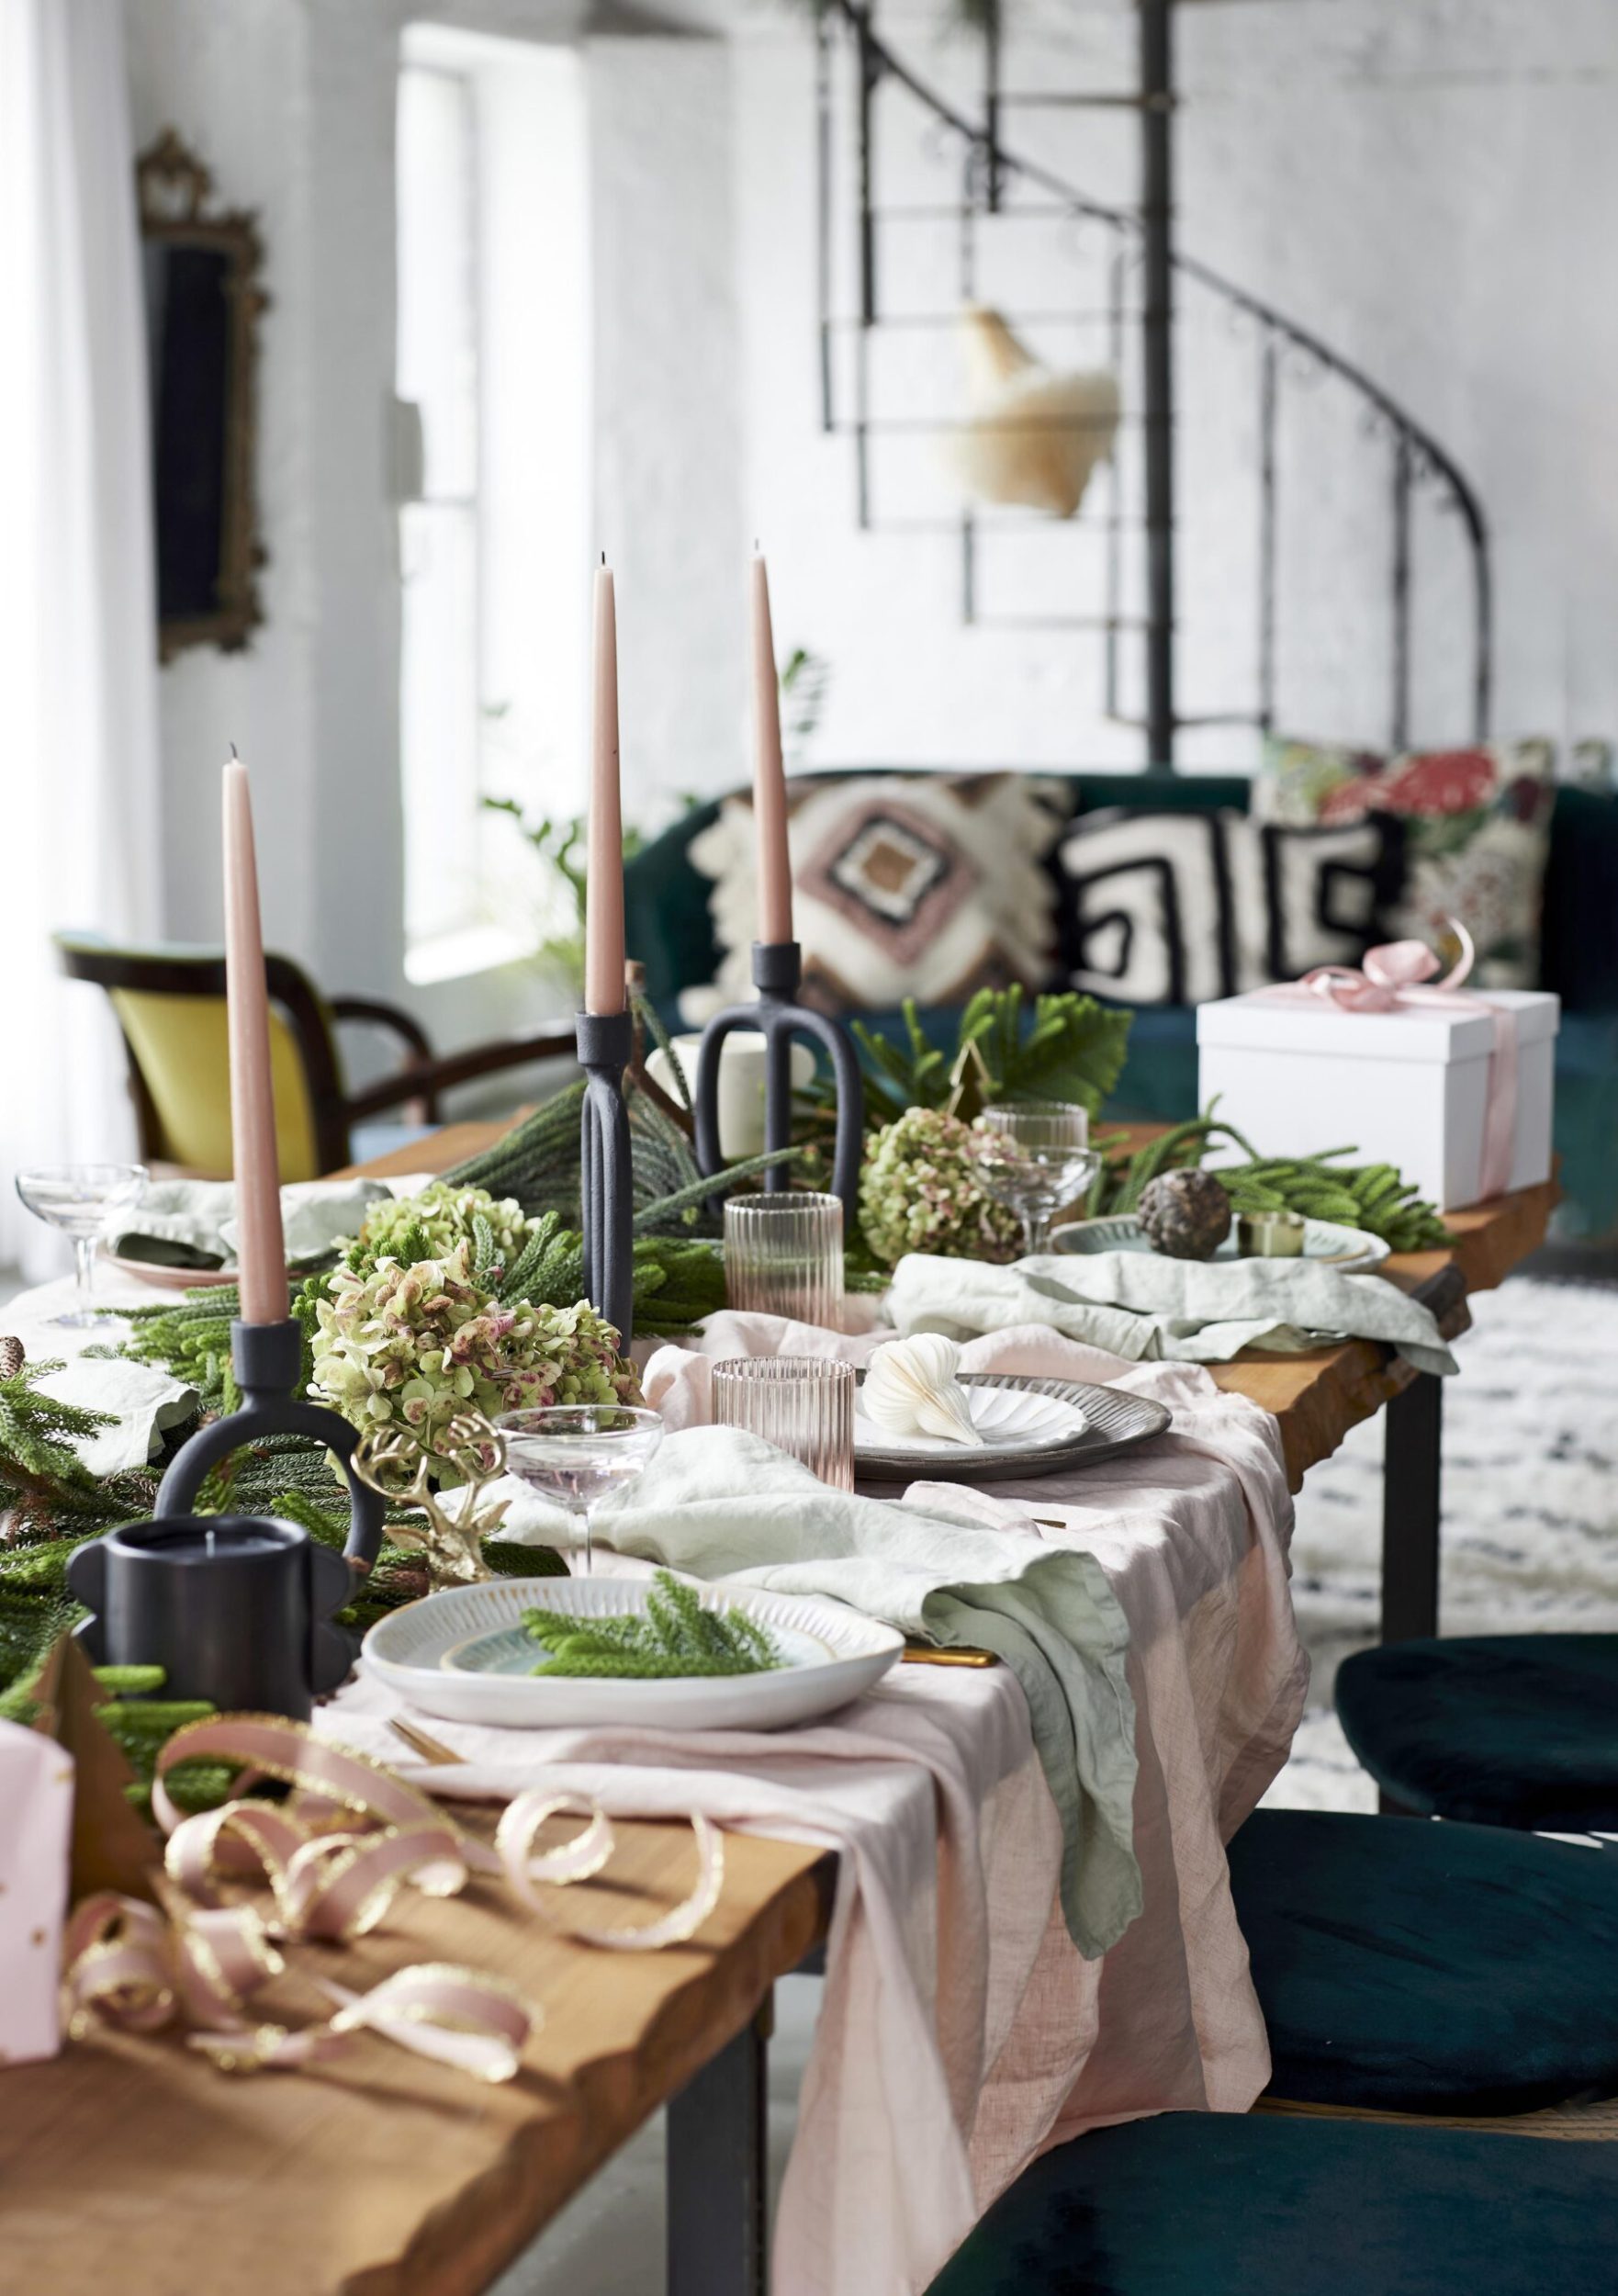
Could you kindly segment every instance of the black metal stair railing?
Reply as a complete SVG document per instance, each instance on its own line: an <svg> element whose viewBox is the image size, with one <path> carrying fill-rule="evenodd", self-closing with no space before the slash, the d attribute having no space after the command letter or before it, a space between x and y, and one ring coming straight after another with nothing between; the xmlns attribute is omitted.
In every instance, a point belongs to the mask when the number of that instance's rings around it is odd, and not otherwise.
<svg viewBox="0 0 1618 2296"><path fill-rule="evenodd" d="M1176 730L1195 725L1232 724L1274 730L1276 712L1281 406L1284 388L1303 374L1331 378L1353 395L1365 432L1386 450L1391 538L1387 608L1389 747L1405 748L1410 731L1414 604L1413 510L1419 488L1457 516L1470 580L1473 626L1468 683L1473 737L1485 738L1490 713L1490 573L1487 522L1473 489L1448 451L1366 372L1305 326L1173 244L1173 0L1140 0L1140 85L1132 94L1006 93L998 0L986 0L981 119L967 117L893 50L872 27L872 0L823 0L817 15L818 293L823 428L853 438L858 524L950 533L960 546L963 619L979 621L980 516L970 506L956 519L878 520L872 500L872 445L882 437L958 428L931 415L875 415L871 407L870 345L878 330L942 325L941 319L884 308L878 223L946 221L958 231L958 287L962 302L975 300L978 232L986 219L1076 222L1101 230L1109 242L1105 310L1022 314L1023 322L1080 317L1101 324L1114 372L1123 364L1131 275L1140 275L1140 406L1122 418L1140 429L1141 506L1129 510L1113 459L1100 525L1106 551L1100 613L1024 616L1019 624L1098 631L1104 642L1104 711L1142 727L1150 767L1172 770ZM1204 289L1256 336L1256 636L1253 704L1190 717L1175 703L1174 283ZM1006 143L1003 126L1010 108L1030 105L1129 107L1141 118L1141 199L1134 209L1102 203ZM959 194L938 203L878 206L878 92L888 85L905 91L959 160ZM834 183L838 145L833 44L839 30L852 45L856 309L845 317L834 309ZM1138 636L1145 645L1144 715L1129 720L1122 706L1121 643ZM1125 611L1124 540L1136 532L1145 537L1144 605ZM840 411L837 338L852 338L851 412Z"/></svg>

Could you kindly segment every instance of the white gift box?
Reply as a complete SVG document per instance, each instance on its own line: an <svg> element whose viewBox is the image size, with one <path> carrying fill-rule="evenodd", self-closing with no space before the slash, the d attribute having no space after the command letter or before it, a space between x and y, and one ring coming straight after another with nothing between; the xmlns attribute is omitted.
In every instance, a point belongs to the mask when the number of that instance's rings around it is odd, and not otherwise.
<svg viewBox="0 0 1618 2296"><path fill-rule="evenodd" d="M0 2065L53 2056L59 2046L58 2007L62 1932L68 1894L73 1791L73 1759L60 1744L39 1732L0 1721Z"/></svg>
<svg viewBox="0 0 1618 2296"><path fill-rule="evenodd" d="M1495 1030L1491 1016L1476 1008L1480 1001L1515 1013L1518 1052L1511 1189L1535 1185L1550 1176L1554 1063L1560 1000L1547 992L1466 990L1451 1011L1431 1002L1407 1004L1387 1012L1345 1012L1323 998L1251 993L1198 1007L1199 1105L1219 1095L1218 1116L1243 1131L1262 1156L1306 1155L1353 1143L1359 1162L1390 1162L1442 1210L1479 1201L1481 1165Z"/></svg>

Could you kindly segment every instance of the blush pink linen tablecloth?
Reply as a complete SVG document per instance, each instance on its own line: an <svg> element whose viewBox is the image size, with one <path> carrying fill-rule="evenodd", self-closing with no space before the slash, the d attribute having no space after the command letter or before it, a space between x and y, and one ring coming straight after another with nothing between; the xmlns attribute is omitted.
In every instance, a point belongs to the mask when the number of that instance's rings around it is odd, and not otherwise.
<svg viewBox="0 0 1618 2296"><path fill-rule="evenodd" d="M899 1667L868 1697L815 1727L775 1736L614 1731L527 1733L431 1726L469 1761L466 1771L410 1771L385 1724L389 1697L365 1680L323 1710L320 1726L441 1791L508 1794L531 1782L590 1793L621 1816L702 1809L729 1825L827 1843L840 1854L826 1987L775 2230L773 2283L778 2296L918 2296L983 2211L1039 2150L1098 2123L1173 2109L1247 2110L1268 2079L1268 2048L1230 1896L1223 1847L1285 1761L1308 1683L1287 1584L1291 1512L1274 1421L1192 1366L1133 1365L1030 1326L970 1343L961 1367L1103 1381L1168 1403L1173 1429L1151 1445L1063 1476L983 1487L912 1485L906 1501L972 1508L1011 1536L1088 1547L1103 1566L1129 1621L1138 1764L1133 1835L1145 1890L1142 1913L1103 1960L1087 1963L1072 1943L1056 1897L1062 1831L1035 1752L1021 1690L1009 1671ZM847 1337L765 1317L723 1313L690 1346L657 1348L645 1363L646 1392L676 1426L705 1422L710 1362L735 1353L869 1353L882 1333Z"/></svg>

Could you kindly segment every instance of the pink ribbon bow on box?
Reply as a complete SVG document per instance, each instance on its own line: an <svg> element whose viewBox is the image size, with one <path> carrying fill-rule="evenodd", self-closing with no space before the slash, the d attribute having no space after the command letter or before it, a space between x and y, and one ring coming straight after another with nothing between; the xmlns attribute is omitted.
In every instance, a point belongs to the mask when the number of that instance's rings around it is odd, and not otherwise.
<svg viewBox="0 0 1618 2296"><path fill-rule="evenodd" d="M1502 1193L1509 1187L1514 1155L1518 1085L1518 1041L1515 1012L1482 997L1461 993L1475 962L1476 950L1467 929L1457 918L1445 920L1460 944L1461 953L1452 970L1440 980L1441 961L1425 943L1411 939L1368 949L1361 968L1331 964L1316 967L1298 980L1259 993L1273 999L1294 1001L1304 996L1319 997L1349 1013L1388 1013L1421 1007L1485 1014L1492 1020L1493 1035L1478 1185L1483 1200Z"/></svg>

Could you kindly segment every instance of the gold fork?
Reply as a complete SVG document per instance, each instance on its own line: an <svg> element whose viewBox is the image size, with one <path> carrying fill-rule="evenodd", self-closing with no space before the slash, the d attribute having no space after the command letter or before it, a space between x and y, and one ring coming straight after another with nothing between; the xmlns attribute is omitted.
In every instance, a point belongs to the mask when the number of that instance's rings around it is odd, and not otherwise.
<svg viewBox="0 0 1618 2296"><path fill-rule="evenodd" d="M424 1761L435 1766L463 1764L463 1758L415 1725L397 1716L389 1716L389 1728Z"/></svg>

